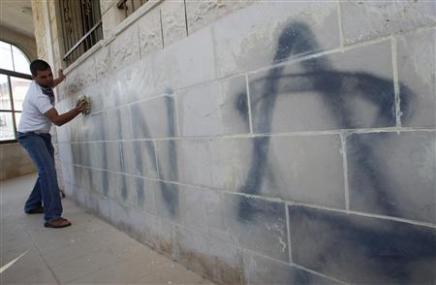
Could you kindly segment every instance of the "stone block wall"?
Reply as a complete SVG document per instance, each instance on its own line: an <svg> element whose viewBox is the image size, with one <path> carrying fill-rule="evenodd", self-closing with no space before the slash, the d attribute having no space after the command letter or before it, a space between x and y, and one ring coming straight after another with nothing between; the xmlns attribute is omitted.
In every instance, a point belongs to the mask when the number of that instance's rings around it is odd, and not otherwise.
<svg viewBox="0 0 436 285"><path fill-rule="evenodd" d="M436 107L435 66L436 4L428 1L255 2L205 1L163 1L144 5L140 16L119 28L112 38L106 39L80 63L68 71L67 80L60 88L61 100L57 106L62 112L72 107L78 96L87 95L92 99L93 112L57 130L58 146L66 190L74 199L144 243L166 254L187 267L221 284L325 284L357 283L376 284L431 284L436 282Z"/></svg>

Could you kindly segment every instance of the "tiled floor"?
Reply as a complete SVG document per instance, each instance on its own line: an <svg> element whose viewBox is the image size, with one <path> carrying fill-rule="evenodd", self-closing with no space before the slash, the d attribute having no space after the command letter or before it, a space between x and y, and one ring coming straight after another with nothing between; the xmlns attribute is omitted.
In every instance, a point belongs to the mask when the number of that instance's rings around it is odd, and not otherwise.
<svg viewBox="0 0 436 285"><path fill-rule="evenodd" d="M27 215L23 213L23 204L32 187L35 180L34 174L23 177L1 182L0 194L1 212L1 222L0 226L1 234L0 262L2 267L24 253L26 254L18 260L0 274L0 284L116 284L212 284L178 264L144 246L117 229L83 210L67 199L63 200L65 217L72 221L73 226L62 229L48 229L43 227L42 215Z"/></svg>

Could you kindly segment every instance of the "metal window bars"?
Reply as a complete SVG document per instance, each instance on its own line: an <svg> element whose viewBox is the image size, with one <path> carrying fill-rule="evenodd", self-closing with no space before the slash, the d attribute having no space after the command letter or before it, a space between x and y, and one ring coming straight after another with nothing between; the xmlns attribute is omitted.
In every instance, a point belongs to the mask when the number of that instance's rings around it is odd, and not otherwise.
<svg viewBox="0 0 436 285"><path fill-rule="evenodd" d="M67 65L71 64L73 62L94 45L103 37L100 4L100 0L60 0L59 5L61 17L63 39L65 54L63 58Z"/></svg>

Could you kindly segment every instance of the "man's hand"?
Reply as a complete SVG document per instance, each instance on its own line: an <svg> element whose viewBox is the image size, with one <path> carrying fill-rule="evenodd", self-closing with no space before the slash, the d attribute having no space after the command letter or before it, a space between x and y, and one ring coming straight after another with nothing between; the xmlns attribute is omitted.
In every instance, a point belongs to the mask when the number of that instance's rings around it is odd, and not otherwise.
<svg viewBox="0 0 436 285"><path fill-rule="evenodd" d="M81 113L82 112L86 110L87 104L85 101L78 101L75 108L77 111Z"/></svg>
<svg viewBox="0 0 436 285"><path fill-rule="evenodd" d="M59 77L53 80L53 86L51 87L55 87L65 79L67 77L63 74L63 70L61 69L59 69L58 73Z"/></svg>
<svg viewBox="0 0 436 285"><path fill-rule="evenodd" d="M58 74L58 78L61 82L62 81L65 79L65 76L62 69L59 69Z"/></svg>
<svg viewBox="0 0 436 285"><path fill-rule="evenodd" d="M75 107L70 110L70 111L63 114L59 115L57 111L54 107L45 113L49 120L57 126L61 126L70 121L80 114L83 110L84 107L82 103L78 103Z"/></svg>

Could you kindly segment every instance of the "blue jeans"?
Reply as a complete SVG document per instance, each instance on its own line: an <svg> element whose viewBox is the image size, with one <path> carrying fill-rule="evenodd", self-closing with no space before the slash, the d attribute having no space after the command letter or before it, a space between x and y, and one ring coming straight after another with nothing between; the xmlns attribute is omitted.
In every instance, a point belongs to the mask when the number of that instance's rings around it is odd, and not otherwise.
<svg viewBox="0 0 436 285"><path fill-rule="evenodd" d="M38 207L43 205L44 209L44 220L49 221L61 217L63 211L58 184L54 160L54 149L51 140L51 134L38 134L30 132L28 133L18 133L18 141L26 150L37 167L38 171L38 178L30 195L27 201L26 201L24 210L27 212Z"/></svg>

